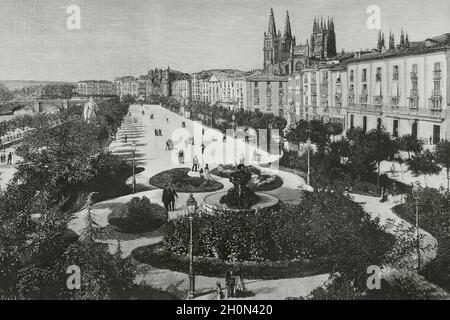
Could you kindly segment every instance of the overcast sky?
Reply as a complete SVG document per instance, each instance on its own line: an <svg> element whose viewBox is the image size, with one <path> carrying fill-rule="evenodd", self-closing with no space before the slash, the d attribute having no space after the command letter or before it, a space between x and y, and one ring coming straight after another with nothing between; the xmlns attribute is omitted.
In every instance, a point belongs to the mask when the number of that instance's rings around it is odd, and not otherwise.
<svg viewBox="0 0 450 320"><path fill-rule="evenodd" d="M214 68L235 68L245 70L262 67L262 56L263 34L267 29L270 7L274 9L277 28L283 32L286 10L289 10L293 32L299 42L304 42L311 35L313 16L334 16L338 52L344 47L347 51L362 48L371 48L376 45L377 31L368 30L366 26L368 5L378 5L381 9L382 30L388 33L391 28L395 33L398 42L401 27L408 30L411 42L450 32L450 0L368 0L233 0L1 0L0 23L0 80L59 80L76 81L86 79L102 79L111 80L117 76L145 74L148 68L169 66L174 69L191 72ZM66 26L67 7L75 4L81 8L81 30L68 30Z"/></svg>

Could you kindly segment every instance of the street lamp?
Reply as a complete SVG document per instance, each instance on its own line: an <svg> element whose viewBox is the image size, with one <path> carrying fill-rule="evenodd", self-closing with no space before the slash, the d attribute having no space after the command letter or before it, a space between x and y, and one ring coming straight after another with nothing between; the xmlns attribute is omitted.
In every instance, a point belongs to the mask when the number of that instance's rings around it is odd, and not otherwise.
<svg viewBox="0 0 450 320"><path fill-rule="evenodd" d="M417 240L416 238L417 260L417 270L419 273L420 269L420 238L419 217L419 204L421 188L420 183L417 181L413 186L412 191L412 195L415 201L415 205L416 225L416 229L417 235L416 233Z"/></svg>
<svg viewBox="0 0 450 320"><path fill-rule="evenodd" d="M135 169L135 163L136 151L137 147L136 142L133 142L132 144L133 158L132 169L133 175L133 179L132 192L134 195L136 187Z"/></svg>
<svg viewBox="0 0 450 320"><path fill-rule="evenodd" d="M190 262L189 265L189 284L188 299L191 300L194 298L195 292L195 277L193 267L193 221L197 208L197 203L192 194L190 194L188 199L186 203L187 211L189 219L190 236L189 253Z"/></svg>
<svg viewBox="0 0 450 320"><path fill-rule="evenodd" d="M310 183L310 152L311 144L311 140L310 137L307 141L307 166L308 164L307 173L307 184L309 187Z"/></svg>

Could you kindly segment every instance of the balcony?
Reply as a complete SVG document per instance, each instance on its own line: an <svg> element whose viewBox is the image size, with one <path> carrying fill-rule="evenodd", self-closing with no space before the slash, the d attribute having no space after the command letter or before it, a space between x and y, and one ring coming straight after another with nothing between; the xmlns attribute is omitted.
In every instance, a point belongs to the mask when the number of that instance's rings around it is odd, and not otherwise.
<svg viewBox="0 0 450 320"><path fill-rule="evenodd" d="M442 76L441 78L441 70L434 70L433 73L433 80L441 80Z"/></svg>
<svg viewBox="0 0 450 320"><path fill-rule="evenodd" d="M394 109L399 107L399 105L400 97L398 96L394 96L390 98L390 104L393 109L394 107Z"/></svg>
<svg viewBox="0 0 450 320"><path fill-rule="evenodd" d="M432 90L431 99L438 99L442 100L442 93L440 89L434 89Z"/></svg>
<svg viewBox="0 0 450 320"><path fill-rule="evenodd" d="M374 99L375 105L381 105L383 100L383 96L379 95L380 96L374 96Z"/></svg>
<svg viewBox="0 0 450 320"><path fill-rule="evenodd" d="M415 97L409 97L409 107L411 112L418 112L419 104L419 97L417 96L413 96Z"/></svg>
<svg viewBox="0 0 450 320"><path fill-rule="evenodd" d="M361 93L360 98L360 103L363 104L367 104L368 102L368 94L367 90L363 90Z"/></svg>

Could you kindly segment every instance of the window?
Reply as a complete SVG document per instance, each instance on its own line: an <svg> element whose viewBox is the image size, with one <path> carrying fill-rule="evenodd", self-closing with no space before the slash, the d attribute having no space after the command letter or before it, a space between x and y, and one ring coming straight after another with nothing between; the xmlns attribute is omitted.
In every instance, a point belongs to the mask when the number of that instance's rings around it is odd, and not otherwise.
<svg viewBox="0 0 450 320"><path fill-rule="evenodd" d="M377 118L377 130L380 130L382 126L382 119L381 118Z"/></svg>
<svg viewBox="0 0 450 320"><path fill-rule="evenodd" d="M354 115L351 115L350 118L350 128L353 129L354 127Z"/></svg>
<svg viewBox="0 0 450 320"><path fill-rule="evenodd" d="M283 82L279 82L279 88L283 88Z"/></svg>
<svg viewBox="0 0 450 320"><path fill-rule="evenodd" d="M398 81L399 79L399 68L398 66L394 66L393 69L393 79L394 81Z"/></svg>
<svg viewBox="0 0 450 320"><path fill-rule="evenodd" d="M381 82L381 67L378 67L376 70L376 82Z"/></svg>
<svg viewBox="0 0 450 320"><path fill-rule="evenodd" d="M362 82L367 82L367 69L363 69L362 72Z"/></svg>
<svg viewBox="0 0 450 320"><path fill-rule="evenodd" d="M350 82L354 82L354 70L351 70L350 73Z"/></svg>
<svg viewBox="0 0 450 320"><path fill-rule="evenodd" d="M256 85L254 85L256 89L257 87L258 89L258 82L253 83Z"/></svg>
<svg viewBox="0 0 450 320"><path fill-rule="evenodd" d="M393 135L394 137L398 137L399 127L399 120L393 120Z"/></svg>
<svg viewBox="0 0 450 320"><path fill-rule="evenodd" d="M367 130L367 116L363 116L363 132L366 132Z"/></svg>
<svg viewBox="0 0 450 320"><path fill-rule="evenodd" d="M438 125L434 125L433 128L433 144L436 144L440 142L440 126Z"/></svg>
<svg viewBox="0 0 450 320"><path fill-rule="evenodd" d="M418 121L417 120L412 124L411 135L416 138L417 138L418 134Z"/></svg>

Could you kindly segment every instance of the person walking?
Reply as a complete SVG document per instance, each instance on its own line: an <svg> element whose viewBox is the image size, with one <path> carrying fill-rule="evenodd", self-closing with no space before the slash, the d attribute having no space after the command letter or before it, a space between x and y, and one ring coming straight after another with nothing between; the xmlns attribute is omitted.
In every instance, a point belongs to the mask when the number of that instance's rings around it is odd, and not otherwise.
<svg viewBox="0 0 450 320"><path fill-rule="evenodd" d="M7 165L12 165L12 152L9 152L8 156Z"/></svg>
<svg viewBox="0 0 450 320"><path fill-rule="evenodd" d="M125 135L124 140L125 143L127 143L128 137L129 136Z"/></svg>
<svg viewBox="0 0 450 320"><path fill-rule="evenodd" d="M209 172L209 166L210 165L206 164L204 172L204 176L205 180L212 180L212 178Z"/></svg>
<svg viewBox="0 0 450 320"><path fill-rule="evenodd" d="M201 144L202 156L204 153L204 151L206 147L204 144L204 143Z"/></svg>
<svg viewBox="0 0 450 320"><path fill-rule="evenodd" d="M217 281L216 284L216 299L219 300L223 300L224 296L224 294L223 294L221 285L219 281Z"/></svg>
<svg viewBox="0 0 450 320"><path fill-rule="evenodd" d="M243 297L245 291L246 291L243 279L241 270L239 266L236 268L235 277L235 291L236 295L240 292Z"/></svg>
<svg viewBox="0 0 450 320"><path fill-rule="evenodd" d="M200 168L199 172L200 178L204 179L204 172L203 168Z"/></svg>
<svg viewBox="0 0 450 320"><path fill-rule="evenodd" d="M184 164L184 151L181 149L178 154L179 162L179 164Z"/></svg>
<svg viewBox="0 0 450 320"><path fill-rule="evenodd" d="M227 299L232 298L235 296L235 280L234 273L232 269L230 269L226 272L225 276L225 280L227 289Z"/></svg>
<svg viewBox="0 0 450 320"><path fill-rule="evenodd" d="M166 142L166 151L170 150L170 142L168 139Z"/></svg>
<svg viewBox="0 0 450 320"><path fill-rule="evenodd" d="M169 209L170 211L174 211L175 209L175 201L178 196L175 189L174 188L173 184L170 184L169 189L169 198L170 202L169 205Z"/></svg>
<svg viewBox="0 0 450 320"><path fill-rule="evenodd" d="M198 171L199 161L197 156L195 155L193 158L193 163L192 170L193 172L197 172Z"/></svg>
<svg viewBox="0 0 450 320"><path fill-rule="evenodd" d="M169 187L167 186L165 186L163 190L162 199L162 201L167 212L171 211L170 210L170 194Z"/></svg>

